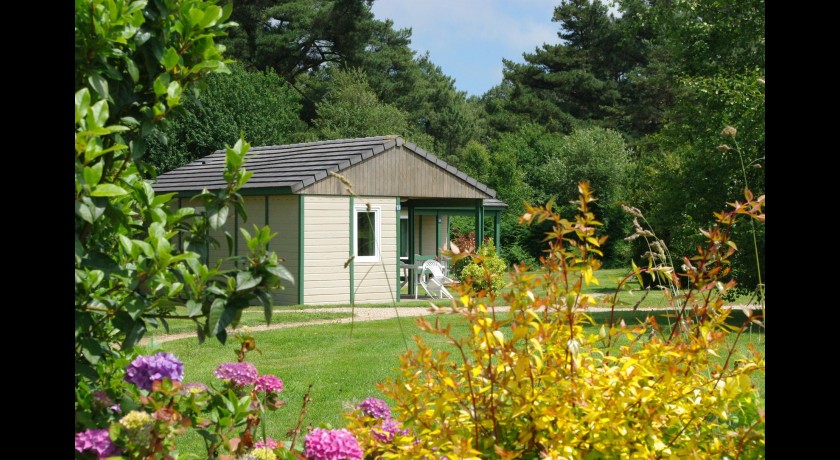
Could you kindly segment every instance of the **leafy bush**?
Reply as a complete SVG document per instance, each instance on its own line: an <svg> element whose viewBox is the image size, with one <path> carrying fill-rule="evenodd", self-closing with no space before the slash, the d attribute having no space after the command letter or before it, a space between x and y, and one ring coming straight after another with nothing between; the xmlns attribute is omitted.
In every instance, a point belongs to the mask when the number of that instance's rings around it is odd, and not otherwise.
<svg viewBox="0 0 840 460"><path fill-rule="evenodd" d="M593 200L585 183L580 185L579 214L572 222L555 213L551 201L544 207L527 207L520 221L529 224L546 221L552 224L547 255L540 259L545 271L536 275L515 270L512 290L503 296L510 309L510 320L496 317L496 296L491 294L486 302L464 294L462 308L452 308L469 322L467 337L456 336L451 329L421 318L416 321L425 332L445 336L456 352L434 351L419 337L415 337L417 348L402 355L399 375L380 385L380 390L394 401L395 419L402 422L400 434L379 442L370 434L376 423L357 412L351 415L350 426L359 437L369 458L570 458L756 458L764 455L765 417L749 375L764 371L764 358L752 348L745 356L734 356L735 344L747 326L763 317L753 313L732 335L722 297L736 283L719 281L727 275L734 248L728 244L730 227L740 216L763 220L764 196L734 204L734 209L717 215L717 225L703 232L708 242L694 257L683 259L689 287L670 299L674 307L674 328L661 327L651 315L643 323L628 327L610 320L596 334L584 335L582 325L592 322L585 312L595 299L581 291L585 284L598 283L595 273L605 238L595 238L596 221L590 207ZM619 287L648 270L637 268L619 283ZM674 284L682 284L671 272Z"/></svg>
<svg viewBox="0 0 840 460"><path fill-rule="evenodd" d="M477 256L470 257L470 261L460 272L460 280L466 282L469 286L476 291L487 290L498 291L505 287L506 283L504 277L507 272L507 265L504 259L498 256L492 240L487 240L487 242L479 248Z"/></svg>
<svg viewBox="0 0 840 460"><path fill-rule="evenodd" d="M198 382L183 382L184 366L175 355L161 352L147 355L129 353L117 359L102 362L112 367L107 374L110 380L106 390L93 389L83 382L76 390L77 404L91 409L85 413L89 425L106 428L91 428L76 432L75 449L79 458L183 459L196 457L179 451L177 443L184 432L195 431L204 440L205 449L203 458L226 460L253 458L272 459L325 458L321 453L337 441L345 453L359 453L354 458L361 459L361 449L352 434L344 430L314 430L305 437L304 447L296 446L297 434L288 446L267 436L262 421L267 411L274 411L286 406L280 396L285 384L279 377L269 374L260 375L256 367L245 359L247 353L256 349L255 339L246 328L237 334L237 361L218 365L214 372L220 383L208 385ZM294 432L300 433L300 422ZM309 398L304 398L304 411Z"/></svg>
<svg viewBox="0 0 840 460"><path fill-rule="evenodd" d="M232 148L227 149L222 177L228 186L198 195L207 216L198 216L193 207L171 208L172 194L156 195L146 178L153 170L146 160L146 137L182 103L182 95L210 73L226 71L221 46L213 42L230 27L231 4L220 7L211 0L175 0L148 2L144 0L78 0L75 5L75 159L74 344L76 400L75 409L76 451L104 458L120 450L131 458L144 458L152 454L174 452L173 436L190 425L218 436L255 420L245 395L226 393L209 398L184 391L180 384L184 369L173 356L134 356L132 351L150 327L166 326L166 320L180 316L175 306L184 305L201 341L207 334L225 342L227 326L236 325L243 309L258 299L264 304L267 321L272 311L269 293L294 280L277 255L266 248L273 235L268 227L256 228L253 236L243 231L250 253L236 258L242 269L224 270L198 262L208 243L208 230L222 228L231 211L244 216L244 200L238 192L252 174L242 168L250 145L240 138ZM220 411L211 416L199 415L215 407Z"/></svg>

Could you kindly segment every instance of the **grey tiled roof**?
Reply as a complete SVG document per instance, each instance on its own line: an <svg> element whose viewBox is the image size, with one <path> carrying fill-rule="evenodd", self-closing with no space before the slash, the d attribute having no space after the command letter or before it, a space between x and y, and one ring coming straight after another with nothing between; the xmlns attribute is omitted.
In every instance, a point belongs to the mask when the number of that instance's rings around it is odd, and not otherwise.
<svg viewBox="0 0 840 460"><path fill-rule="evenodd" d="M242 189L286 187L293 193L329 176L330 171L338 173L360 162L400 145L450 173L459 179L495 198L496 192L453 166L398 136L385 136L260 147L251 147L244 168L255 173ZM225 163L225 150L220 150L174 170L161 174L153 185L156 192L172 192L209 190L220 189L226 185L222 176Z"/></svg>
<svg viewBox="0 0 840 460"><path fill-rule="evenodd" d="M509 206L505 203L500 200L493 198L491 199L484 199L483 202L483 206L486 207L499 207L508 208Z"/></svg>

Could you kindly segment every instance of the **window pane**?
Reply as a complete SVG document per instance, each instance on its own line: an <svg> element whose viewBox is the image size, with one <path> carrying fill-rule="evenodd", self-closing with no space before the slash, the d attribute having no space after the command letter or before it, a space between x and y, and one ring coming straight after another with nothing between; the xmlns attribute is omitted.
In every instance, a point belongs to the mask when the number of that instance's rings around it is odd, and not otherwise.
<svg viewBox="0 0 840 460"><path fill-rule="evenodd" d="M369 212L360 211L356 213L357 223L357 256L376 256L375 226L376 212Z"/></svg>

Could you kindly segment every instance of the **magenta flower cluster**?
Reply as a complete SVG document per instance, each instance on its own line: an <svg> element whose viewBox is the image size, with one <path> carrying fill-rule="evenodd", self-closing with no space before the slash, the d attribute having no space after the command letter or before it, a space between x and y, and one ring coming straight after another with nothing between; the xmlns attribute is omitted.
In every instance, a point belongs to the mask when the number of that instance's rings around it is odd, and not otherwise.
<svg viewBox="0 0 840 460"><path fill-rule="evenodd" d="M387 403L380 399L369 397L362 402L357 408L362 411L365 415L382 420L386 420L391 418L391 412Z"/></svg>
<svg viewBox="0 0 840 460"><path fill-rule="evenodd" d="M408 429L403 428L400 422L390 418L382 421L379 427L374 428L371 430L377 441L384 443L390 443L396 435L405 436L409 434Z"/></svg>
<svg viewBox="0 0 840 460"><path fill-rule="evenodd" d="M183 363L170 353L159 352L152 356L139 356L126 367L125 381L134 383L138 388L151 391L153 382L162 380L167 377L174 382L179 382L183 379L184 371Z"/></svg>
<svg viewBox="0 0 840 460"><path fill-rule="evenodd" d="M328 430L317 428L305 436L305 456L310 460L363 460L363 452L353 434L346 429Z"/></svg>
<svg viewBox="0 0 840 460"><path fill-rule="evenodd" d="M260 392L282 392L284 387L283 381L279 378L273 375L265 374L257 377L255 381L255 389Z"/></svg>
<svg viewBox="0 0 840 460"><path fill-rule="evenodd" d="M264 440L257 441L253 446L254 449L265 448L272 450L279 448L279 443L275 440L267 436Z"/></svg>
<svg viewBox="0 0 840 460"><path fill-rule="evenodd" d="M236 363L224 363L219 365L214 372L215 376L220 379L229 381L238 386L244 386L253 385L257 378L258 373L256 368L253 363L247 362L238 362Z"/></svg>
<svg viewBox="0 0 840 460"><path fill-rule="evenodd" d="M75 448L78 452L82 452L88 450L95 452L98 458L102 459L119 454L119 448L113 444L110 438L108 429L99 429L93 430L89 429L83 432L76 433L75 438Z"/></svg>
<svg viewBox="0 0 840 460"><path fill-rule="evenodd" d="M390 442L398 435L408 435L408 430L403 428L399 422L391 418L391 412L389 407L385 401L372 397L368 397L356 408L362 411L365 415L380 420L379 426L373 428L372 432L374 436L379 442L386 443Z"/></svg>

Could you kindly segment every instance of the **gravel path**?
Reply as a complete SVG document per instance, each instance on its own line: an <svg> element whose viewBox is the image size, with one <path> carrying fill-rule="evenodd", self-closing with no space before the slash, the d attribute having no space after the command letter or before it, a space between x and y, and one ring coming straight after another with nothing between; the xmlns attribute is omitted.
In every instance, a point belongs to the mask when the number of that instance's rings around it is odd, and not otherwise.
<svg viewBox="0 0 840 460"><path fill-rule="evenodd" d="M348 323L352 321L371 321L389 319L398 317L402 318L422 316L433 314L429 307L398 307L397 311L393 308L362 308L356 307L354 317L287 323L282 323L267 325L249 326L252 331L262 331L304 326L325 324ZM350 313L354 311L349 307L336 307L332 308L321 308L310 310L275 310L273 314L296 313L304 313L308 311L343 313ZM161 343L196 336L195 331L186 333L169 334L153 337L157 343ZM737 305L728 307L745 310L761 308L759 305ZM590 307L588 311L593 312L610 311L609 307ZM663 310L663 308L651 307L641 307L639 311L648 311ZM506 311L509 307L497 307L497 311ZM149 342L150 338L141 339L141 345ZM443 307L442 312L448 312L448 307ZM254 314L262 314L262 312L255 312Z"/></svg>

